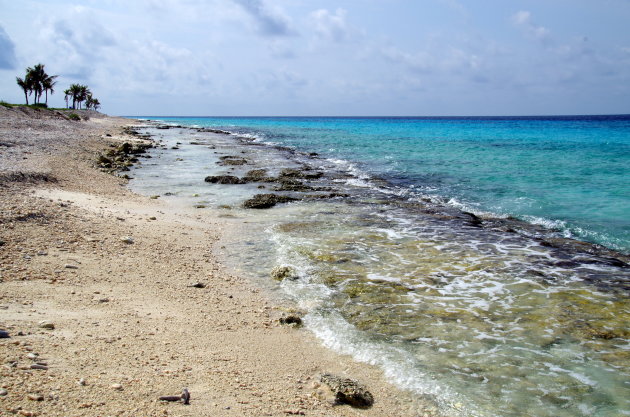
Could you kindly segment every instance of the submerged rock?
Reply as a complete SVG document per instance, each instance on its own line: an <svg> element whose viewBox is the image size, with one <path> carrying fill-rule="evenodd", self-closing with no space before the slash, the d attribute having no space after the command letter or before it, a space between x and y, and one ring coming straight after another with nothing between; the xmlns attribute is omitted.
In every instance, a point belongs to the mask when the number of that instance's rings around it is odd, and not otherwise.
<svg viewBox="0 0 630 417"><path fill-rule="evenodd" d="M285 279L298 279L297 271L293 268L289 266L277 266L271 270L271 277L276 280L281 281Z"/></svg>
<svg viewBox="0 0 630 417"><path fill-rule="evenodd" d="M282 196L274 194L258 194L252 198L247 200L243 203L243 207L248 208L259 209L263 209L270 208L274 206L279 203L284 203L292 201L296 201L297 199L290 197L286 196Z"/></svg>
<svg viewBox="0 0 630 417"><path fill-rule="evenodd" d="M374 402L373 396L363 385L352 379L339 377L331 374L324 374L320 376L320 381L328 386L335 395L335 399L338 404L348 404L354 407L363 408L368 408L372 406Z"/></svg>
<svg viewBox="0 0 630 417"><path fill-rule="evenodd" d="M209 176L204 179L205 182L216 184L243 184L246 182L245 181L235 176L229 175L220 175L216 176Z"/></svg>

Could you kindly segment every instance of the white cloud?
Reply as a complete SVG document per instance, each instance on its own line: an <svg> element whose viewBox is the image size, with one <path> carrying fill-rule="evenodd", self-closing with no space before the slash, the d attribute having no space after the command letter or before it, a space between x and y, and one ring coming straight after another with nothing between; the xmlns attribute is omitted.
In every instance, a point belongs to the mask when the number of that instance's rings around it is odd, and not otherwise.
<svg viewBox="0 0 630 417"><path fill-rule="evenodd" d="M311 21L313 22L317 35L321 38L336 42L347 40L350 34L350 29L347 24L346 19L347 10L341 9L337 9L334 14L325 9L319 9L310 14Z"/></svg>
<svg viewBox="0 0 630 417"><path fill-rule="evenodd" d="M528 11L519 11L513 15L511 19L514 25L524 30L530 36L536 39L541 41L545 41L549 40L550 36L550 30L542 26L535 25L532 21L532 14Z"/></svg>

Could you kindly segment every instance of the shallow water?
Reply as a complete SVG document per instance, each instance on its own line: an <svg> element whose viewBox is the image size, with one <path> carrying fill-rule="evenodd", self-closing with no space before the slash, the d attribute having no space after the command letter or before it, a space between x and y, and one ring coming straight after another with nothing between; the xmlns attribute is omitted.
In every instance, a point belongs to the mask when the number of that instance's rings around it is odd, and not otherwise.
<svg viewBox="0 0 630 417"><path fill-rule="evenodd" d="M267 288L274 289L304 309L306 325L329 347L382 367L389 379L425 398L431 398L445 415L494 416L630 416L630 307L628 303L630 272L626 264L615 259L615 253L593 246L561 239L554 232L511 219L475 218L446 204L401 193L398 184L371 178L350 165L269 146L227 135L217 135L183 129L151 132L162 136L169 147L180 141L178 150L159 150L138 169L132 171L132 189L148 194L160 194L187 204L204 204L247 223L226 245L228 261ZM302 167L306 164L327 175L304 183L334 191L346 197L307 200L260 211L239 209L241 202L256 193L269 192L273 184L232 185L213 185L202 182L206 175L228 173L242 177L249 169L267 167L273 176L283 167ZM274 283L268 273L275 265L289 265L297 271L299 279ZM220 156L240 154L248 160L247 166L220 166Z"/></svg>

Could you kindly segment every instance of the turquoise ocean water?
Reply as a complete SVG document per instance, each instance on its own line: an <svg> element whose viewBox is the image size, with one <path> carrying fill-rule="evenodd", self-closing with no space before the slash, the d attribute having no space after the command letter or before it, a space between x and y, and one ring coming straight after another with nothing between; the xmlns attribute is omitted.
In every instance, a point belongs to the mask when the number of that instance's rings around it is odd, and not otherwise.
<svg viewBox="0 0 630 417"><path fill-rule="evenodd" d="M514 217L558 229L566 236L601 244L626 253L630 252L630 116L587 116L581 117L473 118L159 118L174 123L216 128L253 136L267 142L286 146L353 163L366 175L382 177L399 187L401 192L432 196L472 212Z"/></svg>
<svg viewBox="0 0 630 417"><path fill-rule="evenodd" d="M305 326L328 347L380 367L388 379L415 394L420 404L429 401L436 409L418 405L418 415L519 417L630 416L630 269L627 264L630 251L630 116L599 116L595 117L454 118L152 118L178 128L145 130L165 144L131 173L133 190L219 211L234 228L233 240L225 243L226 261L259 283L289 299L303 311ZM283 185L267 182L236 185L210 184L203 180L206 175L226 174L243 177L252 169L265 169L270 177L279 177L287 167L313 174ZM265 210L243 210L241 203L256 193L283 193L302 200ZM276 265L292 267L297 279L275 283L268 274ZM225 158L243 158L244 165L225 165ZM217 129L231 134L217 134L201 128ZM294 192L296 183L307 191Z"/></svg>

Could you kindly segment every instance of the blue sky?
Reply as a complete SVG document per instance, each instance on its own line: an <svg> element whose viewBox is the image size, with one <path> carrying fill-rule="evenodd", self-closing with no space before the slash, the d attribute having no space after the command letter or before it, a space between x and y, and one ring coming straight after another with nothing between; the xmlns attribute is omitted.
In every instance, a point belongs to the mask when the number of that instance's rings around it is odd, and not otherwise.
<svg viewBox="0 0 630 417"><path fill-rule="evenodd" d="M66 1L0 0L0 100L23 102L23 94L14 82L27 66L44 63L49 74L59 74L58 90L50 99L51 105L64 106L62 91L74 82L89 85L108 114L131 115L506 115L630 113L630 0L540 0L536 1L392 0L329 1L301 0L131 0Z"/></svg>

